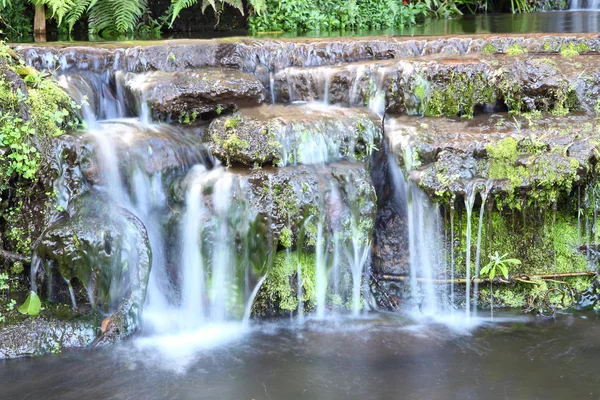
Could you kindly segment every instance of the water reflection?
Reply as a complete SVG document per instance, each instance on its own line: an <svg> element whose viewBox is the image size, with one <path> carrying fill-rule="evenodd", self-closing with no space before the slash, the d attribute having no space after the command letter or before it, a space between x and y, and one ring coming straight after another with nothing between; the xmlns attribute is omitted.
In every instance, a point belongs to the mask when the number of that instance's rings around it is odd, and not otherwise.
<svg viewBox="0 0 600 400"><path fill-rule="evenodd" d="M333 37L348 36L353 37L377 35L396 35L409 36L432 35L460 35L494 33L597 33L600 28L600 10L577 10L571 11L543 12L519 14L490 14L468 15L454 19L428 19L414 26L381 30L359 31L317 31L300 33L260 34L253 35L246 30L189 32L176 33L167 35L162 39L171 39L194 38L203 39L229 37L252 36L258 38ZM22 37L12 39L21 42L28 42L33 41L33 37ZM48 41L68 40L68 37L53 37L49 35ZM75 35L73 39L87 41L88 37ZM99 38L95 41L104 41Z"/></svg>

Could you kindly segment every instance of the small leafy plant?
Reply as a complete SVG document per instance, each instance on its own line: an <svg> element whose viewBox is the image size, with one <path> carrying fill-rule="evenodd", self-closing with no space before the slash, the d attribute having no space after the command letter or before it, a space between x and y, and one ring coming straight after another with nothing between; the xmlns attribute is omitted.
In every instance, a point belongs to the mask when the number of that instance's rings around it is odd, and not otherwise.
<svg viewBox="0 0 600 400"><path fill-rule="evenodd" d="M31 291L25 301L18 309L19 313L31 316L35 316L39 315L41 308L41 302L39 296L33 291Z"/></svg>
<svg viewBox="0 0 600 400"><path fill-rule="evenodd" d="M509 266L513 265L517 265L521 264L521 261L517 259L510 259L506 258L508 253L503 254L501 257L497 251L492 255L490 255L490 262L486 266L481 269L480 274L484 276L488 276L489 279L492 280L497 276L499 271L503 275L505 279L508 279Z"/></svg>
<svg viewBox="0 0 600 400"><path fill-rule="evenodd" d="M490 303L493 319L493 289L492 282L495 277L500 273L506 279L508 279L509 273L509 267L515 265L520 265L521 261L517 259L512 259L506 258L508 253L503 254L501 257L497 251L492 255L490 255L490 262L480 270L480 276L487 276L490 280L490 288L491 298Z"/></svg>

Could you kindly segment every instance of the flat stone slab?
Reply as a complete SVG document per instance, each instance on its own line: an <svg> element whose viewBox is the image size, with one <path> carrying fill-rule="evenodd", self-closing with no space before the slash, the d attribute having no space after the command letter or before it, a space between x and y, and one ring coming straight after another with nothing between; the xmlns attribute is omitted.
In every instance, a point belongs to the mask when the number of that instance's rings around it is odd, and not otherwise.
<svg viewBox="0 0 600 400"><path fill-rule="evenodd" d="M544 116L538 119L502 114L494 114L468 120L441 118L425 118L403 117L391 119L386 128L386 137L390 151L409 172L409 177L433 197L446 198L468 194L474 190L479 191L486 190L495 195L502 195L510 201L525 198L554 201L561 191L569 192L572 187L586 178L597 158L600 140L600 124L596 118L583 115L571 115L564 117Z"/></svg>
<svg viewBox="0 0 600 400"><path fill-rule="evenodd" d="M252 74L245 73L234 69L224 69L208 68L200 70L190 70L174 72L165 72L155 71L142 74L126 73L122 78L123 86L133 96L139 110L144 103L148 105L155 118L163 120L171 119L175 120L183 118L193 119L203 113L214 112L218 113L240 107L257 105L263 102L265 89L260 81Z"/></svg>
<svg viewBox="0 0 600 400"><path fill-rule="evenodd" d="M61 71L72 69L102 71L120 70L139 72L156 70L169 71L202 68L211 66L239 68L250 73L259 70L276 71L288 67L309 67L331 65L369 60L396 59L434 54L456 55L482 52L486 45L492 45L501 52L516 44L524 47L530 52L558 52L561 46L568 43L584 43L594 52L600 51L600 37L595 34L479 34L475 35L409 37L392 35L369 37L262 39L234 38L205 40L195 39L182 39L178 40L102 43L92 46L85 44L28 44L15 46L15 50L31 65L38 69L54 70L58 66Z"/></svg>
<svg viewBox="0 0 600 400"><path fill-rule="evenodd" d="M327 163L340 160L367 161L372 153L380 146L381 134L381 123L377 115L364 108L327 107L320 104L307 104L303 105L273 105L242 109L233 114L215 119L206 131L204 139L208 147L216 157L225 162L252 165L274 164L278 166Z"/></svg>
<svg viewBox="0 0 600 400"><path fill-rule="evenodd" d="M595 112L600 85L600 58L585 45L563 45L563 51L568 57L555 53L528 53L524 47L509 47L504 53L489 43L488 51L494 54L475 53L458 56L437 54L399 60L393 59L314 68L291 67L278 71L273 78L273 96L277 102L306 101L324 101L328 103L356 106L368 106L381 112L405 113L410 115L445 116L461 115L469 117L478 112L495 110L550 111L560 114L575 111ZM511 55L520 51L524 53Z"/></svg>

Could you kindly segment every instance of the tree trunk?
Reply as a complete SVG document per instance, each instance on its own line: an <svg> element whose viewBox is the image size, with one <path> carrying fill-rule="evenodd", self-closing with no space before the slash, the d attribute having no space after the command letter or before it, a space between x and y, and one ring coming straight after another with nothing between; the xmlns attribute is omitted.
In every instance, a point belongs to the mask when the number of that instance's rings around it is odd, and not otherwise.
<svg viewBox="0 0 600 400"><path fill-rule="evenodd" d="M45 4L40 4L35 6L34 27L35 42L46 42L46 21Z"/></svg>

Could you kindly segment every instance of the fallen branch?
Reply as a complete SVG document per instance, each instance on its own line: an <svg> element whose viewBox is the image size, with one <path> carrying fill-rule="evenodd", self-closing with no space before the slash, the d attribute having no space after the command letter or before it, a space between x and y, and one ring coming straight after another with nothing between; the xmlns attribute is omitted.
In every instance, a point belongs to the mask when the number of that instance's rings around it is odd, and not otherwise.
<svg viewBox="0 0 600 400"><path fill-rule="evenodd" d="M536 284L535 279L548 280L552 280L556 278L585 277L597 276L597 272L571 272L569 273L548 274L530 275L521 275L505 280L501 278L496 278L492 280L485 278L474 278L469 281L465 278L447 279L436 279L416 278L418 282L431 282L437 284L449 284L453 283L457 284L478 283L488 283L491 281L495 283L511 284L517 282ZM401 282L410 280L410 277L406 275L384 274L380 274L376 276L379 280Z"/></svg>
<svg viewBox="0 0 600 400"><path fill-rule="evenodd" d="M0 249L0 257L5 259L17 261L24 263L30 264L31 262L31 258L23 255L6 251L7 250Z"/></svg>

